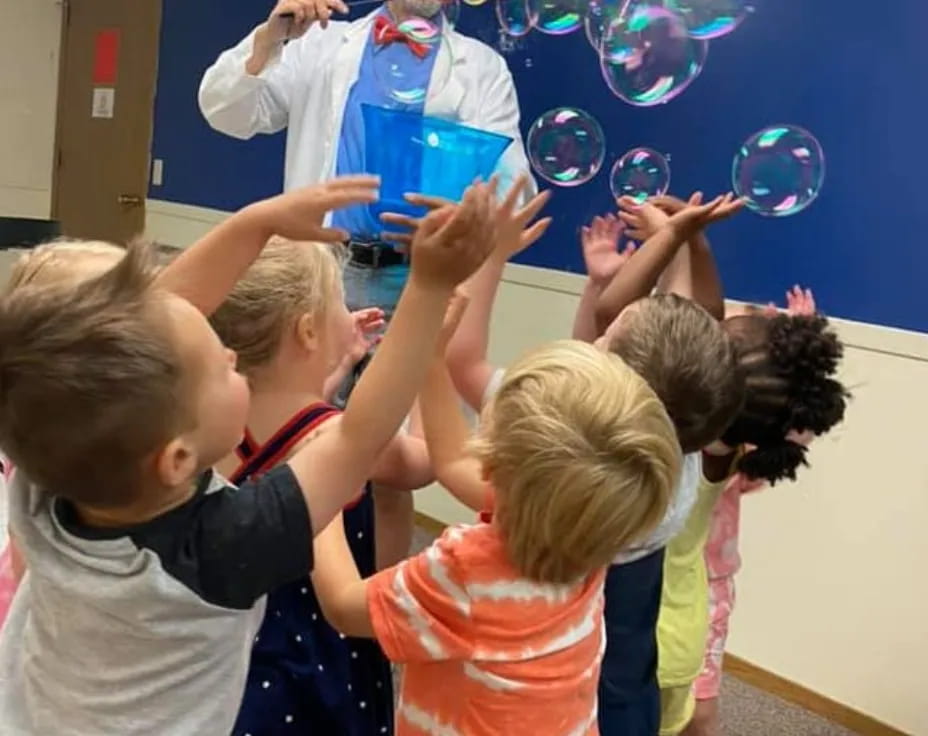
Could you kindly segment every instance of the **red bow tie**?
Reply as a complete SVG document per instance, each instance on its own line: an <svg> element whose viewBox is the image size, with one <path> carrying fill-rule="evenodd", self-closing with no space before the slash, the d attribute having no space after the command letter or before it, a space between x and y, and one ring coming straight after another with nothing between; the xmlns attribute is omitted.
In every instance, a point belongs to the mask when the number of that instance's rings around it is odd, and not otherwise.
<svg viewBox="0 0 928 736"><path fill-rule="evenodd" d="M429 47L425 44L412 40L404 33L389 19L381 15L376 18L374 26L374 42L379 45L386 45L395 42L405 43L409 48L411 52L421 59L425 58L429 52Z"/></svg>

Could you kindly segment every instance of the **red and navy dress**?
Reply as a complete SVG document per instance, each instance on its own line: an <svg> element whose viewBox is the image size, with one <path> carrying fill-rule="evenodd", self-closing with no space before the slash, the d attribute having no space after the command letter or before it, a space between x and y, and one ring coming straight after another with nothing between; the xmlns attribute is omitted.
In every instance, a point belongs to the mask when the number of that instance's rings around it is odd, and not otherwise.
<svg viewBox="0 0 928 736"><path fill-rule="evenodd" d="M342 636L325 621L309 578L280 588L268 596L265 618L255 642L243 701L232 736L276 736L284 734L318 734L322 736L367 736L393 733L393 703L391 669L377 642L371 639L358 639ZM328 404L314 404L297 414L263 445L256 444L248 431L238 450L242 463L231 479L236 485L281 463L306 435L340 412ZM343 514L346 536L362 578L375 573L374 505L369 486Z"/></svg>

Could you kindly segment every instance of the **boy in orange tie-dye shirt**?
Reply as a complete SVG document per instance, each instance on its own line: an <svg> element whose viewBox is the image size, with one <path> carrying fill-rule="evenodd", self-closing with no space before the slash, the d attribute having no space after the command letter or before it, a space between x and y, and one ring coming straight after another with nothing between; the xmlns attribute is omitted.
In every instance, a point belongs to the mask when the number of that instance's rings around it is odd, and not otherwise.
<svg viewBox="0 0 928 736"><path fill-rule="evenodd" d="M390 659L405 665L396 722L398 736L433 734L484 736L511 733L558 736L598 735L596 693L605 640L602 621L604 569L618 552L650 532L664 515L681 467L679 443L662 405L646 383L617 357L576 341L561 341L534 350L508 369L497 394L484 410L478 437L472 443L442 357L437 355L420 398L428 445L438 479L457 495L479 493L496 500L492 522L450 528L424 553L361 581L346 545L341 524L333 524L316 539L315 589L332 624L347 635L376 637Z"/></svg>

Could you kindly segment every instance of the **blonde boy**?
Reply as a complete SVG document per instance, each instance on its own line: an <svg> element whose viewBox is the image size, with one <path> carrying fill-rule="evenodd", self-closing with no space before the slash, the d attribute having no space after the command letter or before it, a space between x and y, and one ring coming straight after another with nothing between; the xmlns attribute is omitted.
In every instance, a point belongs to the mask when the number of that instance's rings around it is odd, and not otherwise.
<svg viewBox="0 0 928 736"><path fill-rule="evenodd" d="M317 540L316 590L333 625L350 635L375 637L391 660L405 664L397 721L397 736L440 732L484 736L512 733L556 736L597 734L596 693L605 638L602 623L604 570L619 551L645 537L663 517L680 471L681 455L674 430L660 401L644 381L618 358L580 342L562 341L534 350L508 369L498 392L484 411L478 437L467 453L467 430L441 353L435 358L421 400L427 439L437 474L454 494L495 496L495 512L490 523L451 528L426 552L362 581L345 546L341 526L333 523Z"/></svg>

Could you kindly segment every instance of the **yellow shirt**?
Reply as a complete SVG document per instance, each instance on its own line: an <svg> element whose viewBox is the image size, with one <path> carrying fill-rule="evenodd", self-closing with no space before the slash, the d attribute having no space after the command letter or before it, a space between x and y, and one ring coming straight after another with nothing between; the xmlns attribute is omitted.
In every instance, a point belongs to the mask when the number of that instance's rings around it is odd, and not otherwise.
<svg viewBox="0 0 928 736"><path fill-rule="evenodd" d="M708 580L704 552L711 526L712 511L725 485L725 480L713 484L701 476L695 502L681 532L668 543L665 553L662 598L657 630L658 642L658 679L661 688L685 686L695 681L702 668L709 623Z"/></svg>

